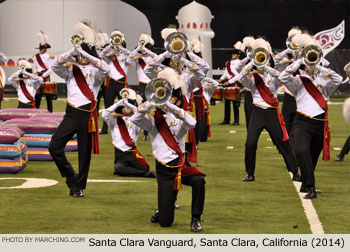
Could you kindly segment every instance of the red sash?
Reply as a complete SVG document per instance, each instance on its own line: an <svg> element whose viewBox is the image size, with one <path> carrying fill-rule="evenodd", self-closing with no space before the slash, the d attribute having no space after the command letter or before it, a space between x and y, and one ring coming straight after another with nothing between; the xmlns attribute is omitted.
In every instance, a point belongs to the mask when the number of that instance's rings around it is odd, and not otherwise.
<svg viewBox="0 0 350 252"><path fill-rule="evenodd" d="M191 162L197 163L197 156L196 145L196 141L195 136L194 129L190 129L187 134L188 139L187 140L189 141L187 142L191 144L189 149L187 153L187 159L190 163ZM186 112L187 111L191 112L190 104L187 100L186 96L184 95L182 95L183 101L183 108Z"/></svg>
<svg viewBox="0 0 350 252"><path fill-rule="evenodd" d="M180 190L182 186L181 181L181 176L188 176L196 174L200 174L204 176L206 176L200 170L195 167L189 166L186 165L184 156L181 149L178 144L176 140L172 134L167 123L166 122L164 117L160 112L156 111L154 117L156 126L158 131L167 145L179 156L178 168L178 172L175 178L174 185L174 190Z"/></svg>
<svg viewBox="0 0 350 252"><path fill-rule="evenodd" d="M41 58L40 54L38 53L34 56L36 56L36 59L40 66L46 71L48 70Z"/></svg>
<svg viewBox="0 0 350 252"><path fill-rule="evenodd" d="M139 63L143 71L144 67L145 69L146 64L142 58L141 56L138 60Z"/></svg>
<svg viewBox="0 0 350 252"><path fill-rule="evenodd" d="M114 65L118 72L124 76L125 80L125 88L128 88L127 76L126 74L120 65L118 61L117 57L116 55L114 60L112 60L112 61Z"/></svg>
<svg viewBox="0 0 350 252"><path fill-rule="evenodd" d="M197 110L198 112L198 116L197 120L202 121L204 120L204 103L203 92L203 88L201 84L201 82L198 86L199 90L198 101L198 106Z"/></svg>
<svg viewBox="0 0 350 252"><path fill-rule="evenodd" d="M83 74L80 68L74 64L72 65L73 69L73 75L78 86L83 95L91 101L90 108L90 116L88 126L88 130L90 134L91 132L92 138L92 153L95 154L99 154L99 145L98 124L98 119L96 105L96 101L93 93L89 87Z"/></svg>
<svg viewBox="0 0 350 252"><path fill-rule="evenodd" d="M283 136L283 142L287 141L289 138L285 125L284 119L283 116L278 107L279 103L279 101L275 98L270 90L265 84L263 80L259 74L254 72L253 77L254 75L255 84L259 92L259 93L265 102L271 106L276 107L277 117L279 121L281 128Z"/></svg>
<svg viewBox="0 0 350 252"><path fill-rule="evenodd" d="M135 157L141 166L145 166L149 167L149 166L145 158L142 154L138 152L136 145L131 138L124 121L121 117L118 116L117 119L117 123L122 137L126 145L132 147L133 156Z"/></svg>
<svg viewBox="0 0 350 252"><path fill-rule="evenodd" d="M231 70L230 66L231 64L230 65L231 60L230 60L226 62L226 68L228 72L231 77L234 77L235 75Z"/></svg>
<svg viewBox="0 0 350 252"><path fill-rule="evenodd" d="M330 142L331 138L330 133L330 129L328 121L328 107L327 102L324 98L320 91L318 89L312 82L311 80L303 76L299 76L302 81L306 90L313 98L325 112L324 123L324 132L323 153L323 160L325 161L329 161L330 159Z"/></svg>
<svg viewBox="0 0 350 252"><path fill-rule="evenodd" d="M27 99L31 101L32 105L32 108L36 108L35 105L35 101L34 99L30 94L27 89L25 84L23 80L21 78L20 82L20 86L22 90L23 93Z"/></svg>
<svg viewBox="0 0 350 252"><path fill-rule="evenodd" d="M211 137L210 119L210 114L208 101L205 99L204 98L205 104L205 113L207 113L207 118L206 122L207 128L207 137Z"/></svg>

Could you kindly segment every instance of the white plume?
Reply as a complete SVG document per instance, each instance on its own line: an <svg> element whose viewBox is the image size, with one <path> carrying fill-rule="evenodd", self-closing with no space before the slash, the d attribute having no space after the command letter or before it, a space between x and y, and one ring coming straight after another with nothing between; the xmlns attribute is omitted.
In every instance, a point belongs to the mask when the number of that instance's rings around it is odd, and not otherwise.
<svg viewBox="0 0 350 252"><path fill-rule="evenodd" d="M33 68L33 64L32 64L26 60L24 59L22 59L17 62L17 63L19 67L23 65L26 69L31 69Z"/></svg>
<svg viewBox="0 0 350 252"><path fill-rule="evenodd" d="M241 50L242 42L241 41L237 41L234 45L233 47L238 50Z"/></svg>
<svg viewBox="0 0 350 252"><path fill-rule="evenodd" d="M102 33L104 40L104 44L108 44L109 42L109 38L107 33Z"/></svg>
<svg viewBox="0 0 350 252"><path fill-rule="evenodd" d="M305 33L300 33L302 34L297 34L292 38L292 42L297 45L301 48L302 48L310 44L315 44L311 36Z"/></svg>
<svg viewBox="0 0 350 252"><path fill-rule="evenodd" d="M193 51L196 53L202 52L204 50L204 46L203 43L201 43L198 39L194 38L190 40L189 45L190 43L190 48L193 48Z"/></svg>
<svg viewBox="0 0 350 252"><path fill-rule="evenodd" d="M95 44L97 48L102 48L105 44L104 37L102 33L97 33L96 36L96 40Z"/></svg>
<svg viewBox="0 0 350 252"><path fill-rule="evenodd" d="M136 95L136 101L138 106L140 106L141 105L143 100L142 96L138 95Z"/></svg>
<svg viewBox="0 0 350 252"><path fill-rule="evenodd" d="M123 33L122 32L118 30L115 30L111 32L111 37L116 34L120 35L121 37L125 37Z"/></svg>
<svg viewBox="0 0 350 252"><path fill-rule="evenodd" d="M343 110L343 115L345 120L349 125L350 127L350 98L348 98L344 101Z"/></svg>
<svg viewBox="0 0 350 252"><path fill-rule="evenodd" d="M172 33L177 32L177 29L173 28L164 28L161 32L161 36L164 40Z"/></svg>
<svg viewBox="0 0 350 252"><path fill-rule="evenodd" d="M46 36L42 31L38 33L37 32L36 36L40 41L40 45L44 45L48 43L48 36Z"/></svg>
<svg viewBox="0 0 350 252"><path fill-rule="evenodd" d="M252 49L255 40L252 36L248 36L243 39L243 43L245 46L246 47L251 47Z"/></svg>
<svg viewBox="0 0 350 252"><path fill-rule="evenodd" d="M141 34L139 38L139 42L142 41L146 42L145 43L145 44L150 43L150 36L148 34L142 33L144 34Z"/></svg>
<svg viewBox="0 0 350 252"><path fill-rule="evenodd" d="M293 36L291 35L301 34L302 32L299 28L295 28L295 27L291 29L290 30L288 33L288 37Z"/></svg>
<svg viewBox="0 0 350 252"><path fill-rule="evenodd" d="M83 41L90 46L94 46L95 44L95 32L88 26L82 23L79 23L75 25L74 28L76 34L80 34L84 39Z"/></svg>
<svg viewBox="0 0 350 252"><path fill-rule="evenodd" d="M259 38L255 40L253 45L252 48L252 49L263 48L268 51L270 52L270 50L268 42L262 38Z"/></svg>
<svg viewBox="0 0 350 252"><path fill-rule="evenodd" d="M176 89L181 88L182 94L187 94L187 87L184 81L180 75L176 73L174 69L168 67L158 73L158 77L161 78L166 79L171 85L173 89Z"/></svg>

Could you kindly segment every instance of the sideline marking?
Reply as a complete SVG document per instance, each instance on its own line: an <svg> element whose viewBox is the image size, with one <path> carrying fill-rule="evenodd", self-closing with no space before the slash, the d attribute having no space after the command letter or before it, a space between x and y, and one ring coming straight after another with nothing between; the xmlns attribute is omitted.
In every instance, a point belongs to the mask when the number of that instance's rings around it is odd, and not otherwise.
<svg viewBox="0 0 350 252"><path fill-rule="evenodd" d="M50 179L36 178L14 178L10 177L8 178L0 178L0 180L24 180L26 181L22 184L18 186L6 187L0 187L0 189L22 189L37 188L53 186L59 183L58 182L58 181Z"/></svg>
<svg viewBox="0 0 350 252"><path fill-rule="evenodd" d="M131 180L106 180L92 179L88 179L87 182L94 183L117 183L132 182L150 182L148 181Z"/></svg>
<svg viewBox="0 0 350 252"><path fill-rule="evenodd" d="M301 184L301 182L292 181L301 201L304 209L305 214L308 220L312 234L324 234L323 226L318 217L316 210L313 205L312 200L302 198L304 197L306 193L301 193L299 192ZM291 179L293 175L290 173Z"/></svg>

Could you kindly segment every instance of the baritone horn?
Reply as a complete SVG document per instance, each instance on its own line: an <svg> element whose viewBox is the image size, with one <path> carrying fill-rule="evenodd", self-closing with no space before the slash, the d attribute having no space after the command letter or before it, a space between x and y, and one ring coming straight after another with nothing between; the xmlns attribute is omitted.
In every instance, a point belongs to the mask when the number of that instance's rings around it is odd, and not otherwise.
<svg viewBox="0 0 350 252"><path fill-rule="evenodd" d="M189 44L187 36L183 33L179 32L175 32L168 35L168 36L165 40L164 45L165 49L172 54L180 54L185 51L188 47Z"/></svg>
<svg viewBox="0 0 350 252"><path fill-rule="evenodd" d="M154 105L159 106L164 104L168 101L172 94L172 88L170 83L166 80L162 78L155 78L150 82L146 85L145 92L145 94L147 101Z"/></svg>
<svg viewBox="0 0 350 252"><path fill-rule="evenodd" d="M264 48L260 47L253 50L250 55L253 65L257 67L257 68L261 68L266 66L269 62L271 57L269 52Z"/></svg>
<svg viewBox="0 0 350 252"><path fill-rule="evenodd" d="M110 41L113 45L118 45L123 44L121 43L125 40L124 39L120 34L115 34L111 36Z"/></svg>
<svg viewBox="0 0 350 252"><path fill-rule="evenodd" d="M306 65L310 67L314 67L315 66L321 62L323 56L322 49L317 46L317 45L312 44L307 46L303 49L301 56L302 58L302 62Z"/></svg>
<svg viewBox="0 0 350 252"><path fill-rule="evenodd" d="M292 49L290 50L295 51L299 49L299 46L292 41L292 40L295 35L296 34L289 36L286 41L286 44L287 48Z"/></svg>

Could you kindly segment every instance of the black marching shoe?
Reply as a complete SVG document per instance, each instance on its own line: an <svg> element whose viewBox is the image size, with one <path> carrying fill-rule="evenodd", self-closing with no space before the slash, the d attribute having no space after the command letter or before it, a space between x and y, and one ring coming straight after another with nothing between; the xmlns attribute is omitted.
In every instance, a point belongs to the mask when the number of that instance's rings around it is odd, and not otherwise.
<svg viewBox="0 0 350 252"><path fill-rule="evenodd" d="M71 190L72 194L70 195L76 198L82 197L84 196L83 192L83 188L82 190L79 186L75 185Z"/></svg>
<svg viewBox="0 0 350 252"><path fill-rule="evenodd" d="M147 173L146 171L145 177L152 178L156 178L156 175L154 171L148 171Z"/></svg>
<svg viewBox="0 0 350 252"><path fill-rule="evenodd" d="M156 210L152 215L151 219L151 223L158 223L159 221L159 210Z"/></svg>
<svg viewBox="0 0 350 252"><path fill-rule="evenodd" d="M220 125L231 124L229 122L225 121L222 122L218 124Z"/></svg>
<svg viewBox="0 0 350 252"><path fill-rule="evenodd" d="M174 209L179 209L180 207L176 202L176 200L174 204Z"/></svg>
<svg viewBox="0 0 350 252"><path fill-rule="evenodd" d="M344 155L340 154L339 153L335 159L335 161L344 161Z"/></svg>
<svg viewBox="0 0 350 252"><path fill-rule="evenodd" d="M192 218L191 225L191 231L194 232L200 232L202 231L201 220L197 218Z"/></svg>
<svg viewBox="0 0 350 252"><path fill-rule="evenodd" d="M309 191L307 187L305 187L301 186L299 192L303 193L307 193ZM321 191L319 189L315 189L317 194L321 194Z"/></svg>
<svg viewBox="0 0 350 252"><path fill-rule="evenodd" d="M148 141L149 139L148 135L144 135L144 136L142 140L144 141Z"/></svg>
<svg viewBox="0 0 350 252"><path fill-rule="evenodd" d="M240 125L239 124L238 122L235 122L231 125L236 126Z"/></svg>
<svg viewBox="0 0 350 252"><path fill-rule="evenodd" d="M296 173L294 173L292 179L292 181L301 182L301 178L300 174Z"/></svg>
<svg viewBox="0 0 350 252"><path fill-rule="evenodd" d="M246 182L250 182L255 181L255 177L252 175L246 175L246 177L241 181Z"/></svg>
<svg viewBox="0 0 350 252"><path fill-rule="evenodd" d="M309 188L307 193L304 197L304 199L310 199L317 198L317 193L315 188Z"/></svg>
<svg viewBox="0 0 350 252"><path fill-rule="evenodd" d="M101 129L99 132L99 134L103 135L104 134L108 134L108 131L106 130Z"/></svg>

